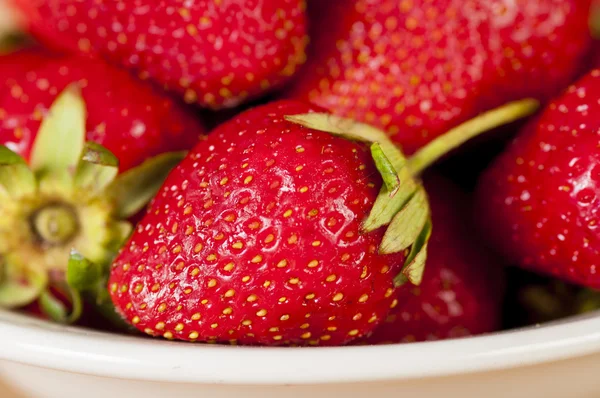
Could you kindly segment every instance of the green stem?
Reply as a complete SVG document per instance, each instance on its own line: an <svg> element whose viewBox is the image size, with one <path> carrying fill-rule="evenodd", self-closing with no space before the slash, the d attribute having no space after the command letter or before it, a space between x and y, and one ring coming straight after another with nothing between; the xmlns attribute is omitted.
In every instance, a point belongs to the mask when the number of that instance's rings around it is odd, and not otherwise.
<svg viewBox="0 0 600 398"><path fill-rule="evenodd" d="M460 125L435 139L415 153L413 156L408 159L408 165L413 174L417 175L434 163L447 153L473 138L483 133L493 129L510 123L531 115L536 112L540 105L538 101L533 99L526 99L518 101L512 102L482 114Z"/></svg>

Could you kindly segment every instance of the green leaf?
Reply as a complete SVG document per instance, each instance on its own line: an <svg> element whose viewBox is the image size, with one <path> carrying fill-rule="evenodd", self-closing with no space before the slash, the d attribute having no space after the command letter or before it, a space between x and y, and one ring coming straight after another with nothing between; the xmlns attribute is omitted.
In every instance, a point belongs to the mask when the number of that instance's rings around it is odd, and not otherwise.
<svg viewBox="0 0 600 398"><path fill-rule="evenodd" d="M103 277L103 267L100 266L83 257L80 253L73 249L70 254L66 275L66 279L69 286L79 291L83 291L92 289L96 287Z"/></svg>
<svg viewBox="0 0 600 398"><path fill-rule="evenodd" d="M518 120L531 115L539 109L540 103L534 99L525 99L509 103L484 113L452 129L446 133L438 137L415 153L409 160L409 167L414 175L418 174L441 158L441 157L473 138L483 133Z"/></svg>
<svg viewBox="0 0 600 398"><path fill-rule="evenodd" d="M107 188L107 193L115 205L115 214L120 218L125 219L135 214L143 208L156 194L173 168L185 157L186 152L172 152L160 155L148 160L141 165L118 176L116 180Z"/></svg>
<svg viewBox="0 0 600 398"><path fill-rule="evenodd" d="M410 199L406 205L395 215L385 233L380 246L380 253L387 254L400 252L411 246L417 239L428 220L430 215L427 196L423 187L419 187L416 192Z"/></svg>
<svg viewBox="0 0 600 398"><path fill-rule="evenodd" d="M46 273L33 273L27 276L27 280L22 282L14 279L17 279L15 277L8 275L4 275L0 280L0 307L7 308L17 308L29 304L35 300L45 288L47 281ZM6 274L8 265L2 265L0 271Z"/></svg>
<svg viewBox="0 0 600 398"><path fill-rule="evenodd" d="M432 227L431 221L428 220L416 240L413 244L410 252L405 261L405 263L400 275L396 276L394 280L397 287L408 281L417 286L421 283L427 257L427 252L428 242L431 235Z"/></svg>
<svg viewBox="0 0 600 398"><path fill-rule="evenodd" d="M96 193L103 191L116 177L119 171L119 160L110 151L101 145L94 142L86 142L82 154L81 158L77 167L74 180L76 187Z"/></svg>
<svg viewBox="0 0 600 398"><path fill-rule="evenodd" d="M80 158L84 145L86 133L86 107L79 88L76 84L71 84L59 95L49 110L48 114L42 122L33 146L30 161L32 169L37 172L43 171L52 173L56 170L67 170L73 172Z"/></svg>
<svg viewBox="0 0 600 398"><path fill-rule="evenodd" d="M406 165L399 170L398 176L401 183L396 192L392 195L383 186L367 218L363 223L362 230L366 232L370 232L390 223L394 217L407 203L409 199L413 196L419 185L414 179Z"/></svg>
<svg viewBox="0 0 600 398"><path fill-rule="evenodd" d="M18 198L35 193L37 186L35 176L28 166L23 158L11 150L4 146L0 146L0 184L5 191L14 198Z"/></svg>
<svg viewBox="0 0 600 398"><path fill-rule="evenodd" d="M288 121L309 128L325 132L352 140L364 142L377 142L384 143L390 141L388 136L382 131L370 125L358 122L351 119L343 118L327 113L305 113L307 114L290 115L283 117Z"/></svg>
<svg viewBox="0 0 600 398"><path fill-rule="evenodd" d="M70 310L57 298L48 290L44 291L40 296L39 301L42 312L51 318L54 322L65 324L71 324L76 322L81 316L83 309L83 303L80 294L75 290L68 288L69 299L70 299L72 308Z"/></svg>
<svg viewBox="0 0 600 398"><path fill-rule="evenodd" d="M384 152L379 143L373 143L370 148L372 157L379 172L384 182L387 191L391 193L396 191L400 185L400 181L397 173L393 165Z"/></svg>

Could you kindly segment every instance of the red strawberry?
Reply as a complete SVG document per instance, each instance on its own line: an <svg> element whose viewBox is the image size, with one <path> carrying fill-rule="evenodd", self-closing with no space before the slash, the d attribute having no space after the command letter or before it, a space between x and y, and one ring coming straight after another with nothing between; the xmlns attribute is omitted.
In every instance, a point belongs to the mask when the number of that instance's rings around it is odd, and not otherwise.
<svg viewBox="0 0 600 398"><path fill-rule="evenodd" d="M588 21L590 0L438 0L331 0L326 2L314 1L312 29L315 33L308 63L287 97L308 100L333 112L384 128L408 152L412 152L434 138L483 111L495 108L507 102L526 97L544 99L566 86L574 76L590 44Z"/></svg>
<svg viewBox="0 0 600 398"><path fill-rule="evenodd" d="M75 58L54 58L31 50L1 57L0 70L5 88L0 95L0 252L0 307L13 308L26 306L42 308L47 315L58 321L71 322L77 320L83 307L81 296L92 298L90 303L114 318L107 293L101 281L107 277L108 265L133 228L126 220L139 212L154 195L171 168L184 157L182 153L168 153L149 159L151 155L191 145L198 141L201 131L196 121L177 108L173 102L153 91L151 87L134 81L125 72L109 67L101 62ZM93 283L78 274L80 269L67 270L67 264L73 248L94 262L92 266L84 262L75 264L94 274ZM114 149L118 158L99 143ZM65 308L65 301L71 301L72 309ZM119 168L126 171L118 176Z"/></svg>
<svg viewBox="0 0 600 398"><path fill-rule="evenodd" d="M188 149L194 145L203 133L203 129L197 120L172 100L156 91L150 85L135 80L125 72L112 67L103 62L75 56L56 57L38 49L28 49L0 57L0 65L2 94L0 94L0 142L28 159L40 121L59 92L73 82L80 82L89 113L87 120L87 138L103 145L116 155L123 170L139 164L147 158L166 151Z"/></svg>
<svg viewBox="0 0 600 398"><path fill-rule="evenodd" d="M538 120L529 125L483 175L478 188L478 215L483 231L498 250L513 262L529 269L595 288L600 288L600 229L598 229L600 204L597 194L600 187L600 157L598 152L600 125L600 70L596 69L569 88L563 96L551 103Z"/></svg>
<svg viewBox="0 0 600 398"><path fill-rule="evenodd" d="M429 235L428 208L424 191L412 176L420 171L442 152L466 139L464 129L443 137L407 161L391 141L379 130L322 113L294 116L314 109L300 102L275 102L246 112L219 127L172 172L133 235L112 265L110 291L117 309L129 322L148 334L178 339L272 345L285 344L337 345L346 343L370 332L398 302L395 298L395 285L408 281L419 284ZM509 113L524 114L532 110L529 103L515 105ZM353 139L373 142L370 155L367 145L333 135L345 135ZM377 196L381 183L378 169L385 183Z"/></svg>
<svg viewBox="0 0 600 398"><path fill-rule="evenodd" d="M203 106L213 108L232 107L286 81L305 60L304 50L307 43L304 0L260 0L170 1L100 2L92 0L11 0L24 11L29 31L51 46L69 51L100 54L112 62L134 70L143 78L147 77L182 95L188 103L197 102Z"/></svg>
<svg viewBox="0 0 600 398"><path fill-rule="evenodd" d="M400 304L393 310L384 322L367 341L374 344L407 342L444 339L491 332L500 328L503 285L503 272L498 260L488 253L480 244L470 228L469 217L470 212L469 200L450 181L437 177L428 177L425 184L430 200L434 228L429 245L427 265L421 285L399 290L396 298Z"/></svg>

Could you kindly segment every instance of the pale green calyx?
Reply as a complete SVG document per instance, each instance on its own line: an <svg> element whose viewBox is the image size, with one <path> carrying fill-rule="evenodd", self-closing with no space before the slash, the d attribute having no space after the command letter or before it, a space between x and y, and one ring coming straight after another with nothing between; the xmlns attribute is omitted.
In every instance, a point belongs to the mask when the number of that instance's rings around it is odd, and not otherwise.
<svg viewBox="0 0 600 398"><path fill-rule="evenodd" d="M379 250L383 254L388 254L408 251L401 272L395 279L397 286L408 281L416 285L421 283L427 256L427 248L432 229L431 214L426 193L418 177L420 173L447 153L476 136L494 128L517 120L533 114L539 107L539 102L533 99L526 99L510 103L480 115L460 125L432 141L408 159L384 132L372 126L326 113L311 113L286 116L287 121L309 128L330 133L347 139L369 143L373 160L383 180L383 185L367 218L363 223L362 230L367 233L387 225Z"/></svg>
<svg viewBox="0 0 600 398"><path fill-rule="evenodd" d="M102 275L107 274L109 263L132 230L127 218L139 212L156 193L169 172L183 157L184 153L168 153L148 160L140 166L119 175L119 161L111 152L98 143L86 142L86 106L77 85L71 85L58 95L42 122L32 147L29 164L20 156L4 146L0 147L0 307L12 308L22 306L39 298L40 306L51 318L61 322L72 322L79 317L81 309L80 291L86 280L77 277L76 271L66 272L72 248L89 260L91 269ZM55 290L63 292L72 306L71 310L65 309L62 301L53 296ZM90 270L80 271L89 278Z"/></svg>

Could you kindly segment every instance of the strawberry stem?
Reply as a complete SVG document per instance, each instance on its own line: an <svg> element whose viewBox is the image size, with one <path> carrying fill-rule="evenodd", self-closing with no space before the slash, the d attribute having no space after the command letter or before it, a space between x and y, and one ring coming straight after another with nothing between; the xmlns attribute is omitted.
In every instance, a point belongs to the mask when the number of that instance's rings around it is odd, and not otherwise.
<svg viewBox="0 0 600 398"><path fill-rule="evenodd" d="M417 175L430 166L446 154L471 139L483 133L506 124L508 124L531 115L537 111L540 105L538 101L534 99L525 99L506 104L500 107L484 113L454 128L435 139L415 153L413 156L408 159L408 165L413 174Z"/></svg>

